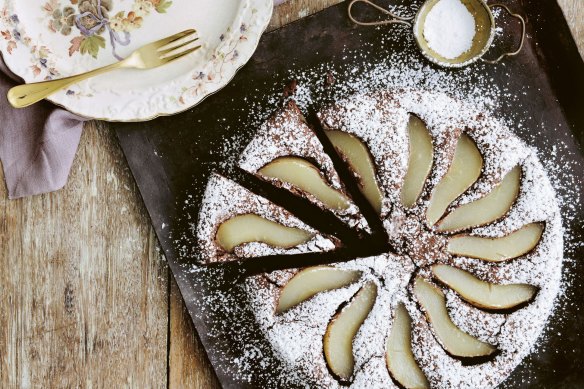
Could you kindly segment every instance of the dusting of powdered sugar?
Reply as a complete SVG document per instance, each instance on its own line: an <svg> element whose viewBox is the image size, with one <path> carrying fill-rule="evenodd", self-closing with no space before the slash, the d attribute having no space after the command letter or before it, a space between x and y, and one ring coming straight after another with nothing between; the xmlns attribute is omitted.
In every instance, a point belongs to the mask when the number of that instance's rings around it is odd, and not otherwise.
<svg viewBox="0 0 584 389"><path fill-rule="evenodd" d="M572 275L566 271L562 282L562 245L566 237L568 255L576 250L575 237L564 233L563 226L572 223L579 207L578 178L568 173L583 168L564 156L566 145L550 138L538 151L520 141L512 132L518 133L528 141L541 144L541 126L526 128L524 115L528 110L519 103L515 92L511 93L505 84L482 75L483 65L479 64L453 72L432 67L412 54L411 49L393 53L380 62L373 62L361 52L347 54L347 66L333 67L325 64L279 76L299 80L294 98L301 110L329 103L329 111L351 104L365 112L371 109L373 99L402 92L401 103L413 110L421 99L436 98L451 102L456 109L443 105L441 110L418 109L417 114L429 123L435 143L435 166L425 190L425 196L446 171L454 149L456 137L461 131L455 123L472 122L475 139L486 160L484 173L474 186L456 201L459 205L486 194L515 164L520 163L524 174L520 197L506 218L472 231L476 235L501 236L531 221L546 221L546 228L542 240L534 251L518 259L495 267L477 259L452 257L443 253L437 258L428 254L426 265L437 259L472 272L478 277L495 282L527 282L541 287L535 300L527 306L511 314L485 313L460 300L457 294L445 289L448 308L454 322L470 334L498 345L504 352L491 362L476 366L464 366L445 353L408 288L394 294L382 292L375 306L379 320L372 314L358 334L359 340L366 333L377 334L377 339L359 343L358 366L352 381L354 387L383 388L396 387L386 369L382 348L393 318L393 310L397 301L404 301L415 324L412 341L413 351L433 385L437 387L491 388L508 376L527 354L535 350L558 295L564 291ZM381 290L412 273L414 258L408 263L406 253L359 260L334 266L361 266L365 275L359 282L348 287L320 295L294 308L299 318L287 317L288 326L274 324L285 319L274 314L274 305L280 288L295 274L296 270L282 271L255 277L244 282L235 299L222 289L201 297L201 315L211 326L208 334L217 348L223 349L221 369L245 382L262 383L262 387L334 387L339 386L324 364L322 354L322 331L339 305L351 298L365 280L375 281ZM248 128L260 128L281 102L281 83L273 85L274 94L254 96L252 91L241 111L252 112L251 118L241 123ZM386 226L391 230L397 211L389 208L396 196L404 166L404 155L396 154L397 167L385 171L398 187L384 183ZM233 284L232 275L216 274L211 269L189 264L184 266L188 275L213 285ZM241 155L232 153L233 148L243 148L249 140L240 133L215 146L218 154L224 155L223 166L237 162ZM400 215L411 224L408 231L396 227L392 234L402 235L403 241L413 240L427 201L427 196L409 213ZM401 134L387 135L404 146L403 112L400 119L389 119L390 127ZM192 253L187 248L197 246L190 236L178 238L175 243L186 258ZM501 118L493 114L500 106L513 103L518 115ZM427 240L428 247L418 248L421 255L445 242L446 236ZM188 210L201 199L190 197L185 206L186 219L195 220ZM350 98L356 94L369 98L362 109ZM388 271L394 262L400 264L393 279ZM350 123L344 129L366 127L366 123ZM252 311L243 321L236 313L241 310ZM275 349L278 368L274 368L270 355ZM326 74L335 81L332 87L323 81ZM402 112L394 100L387 109ZM225 320L208 319L220 313L226 315ZM561 305L555 316L554 320L562 320ZM379 116L372 124L382 131ZM225 202L209 203L217 208L225 207ZM427 269L420 269L420 274L430 278ZM304 334L314 341L302 343ZM563 212L564 225L559 214L559 206ZM568 258L567 262L569 270L574 262ZM267 343L258 342L257 337L266 339ZM341 117L330 118L341 123ZM499 157L505 149L508 155ZM213 241L210 232L206 239Z"/></svg>
<svg viewBox="0 0 584 389"><path fill-rule="evenodd" d="M467 133L476 143L484 158L484 168L481 178L454 205L470 202L485 195L515 166L520 165L524 173L519 198L507 217L489 226L475 229L473 233L488 236L501 236L531 222L545 222L546 228L540 244L528 255L500 265L467 258L454 257L444 252L445 237L441 240L436 232L428 231L427 235L437 235L435 240L420 240L420 233L410 234L400 242L411 250L399 256L387 256L385 268L365 267L363 280L373 279L378 284L379 294L374 309L354 339L355 369L353 388L370 381L389 388L394 385L385 368L376 370L370 366L375 360L383 358L386 337L391 327L392 312L397 301L404 300L414 321L415 357L434 387L483 388L493 387L501 383L533 348L551 313L560 288L563 253L563 231L558 203L549 179L533 150L511 132L503 122L463 100L453 98L443 93L405 89L361 94L341 100L319 114L327 128L349 132L362 140L368 147L377 166L379 180L386 194L386 210L399 212L398 196L407 162L407 119L411 112L426 122L436 145L441 145L433 173L426 186L426 193L408 218L420 222L427 206L428 194L445 173L452 157L457 140L462 132ZM451 319L464 330L479 339L496 345L500 352L493 360L468 367L446 354L410 293L403 294L416 269L406 254L422 255L433 250L442 251L441 256L431 255L424 261L414 258L421 276L432 279L429 264L446 263L467 270L488 281L499 283L527 283L539 287L535 300L525 307L509 314L488 313L477 309L464 302L452 291L445 290ZM275 314L274 310L279 290L295 272L288 272L275 283L273 275L262 276L249 281L247 290L258 321L276 351L298 383L307 380L317 387L336 387L340 385L327 369L322 352L322 339L328 323L338 307L356 292L356 285L321 294L282 315ZM387 214L386 220L391 226L393 215ZM356 265L351 262L339 266ZM400 287L394 288L396 280Z"/></svg>
<svg viewBox="0 0 584 389"><path fill-rule="evenodd" d="M291 156L302 158L314 164L320 170L328 184L333 188L346 194L345 190L329 156L325 153L321 144L314 132L306 124L302 115L293 101L289 101L284 109L278 112L259 128L258 132L242 153L238 163L239 167L270 181L277 185L292 191L299 192L320 206L324 208L324 204L312 195L288 183L275 179L267 179L258 174L258 170L278 158ZM368 229L367 224L357 207L352 201L347 209L333 211L350 226L362 229Z"/></svg>
<svg viewBox="0 0 584 389"><path fill-rule="evenodd" d="M278 300L280 288L266 281L266 276L258 276L248 281L247 285L250 301L260 326L268 334L268 338L278 356L285 361L290 373L286 380L289 385L295 386L302 382L311 382L310 387L341 387L328 370L323 352L323 338L329 321L343 303L350 300L366 282L374 282L377 287L376 303L354 339L354 354L356 371L360 371L374 355L383 356L386 343L378 341L386 336L385 331L390 322L392 311L407 286L414 268L412 262L406 258L388 254L381 256L362 258L335 265L338 269L357 270L363 273L359 281L346 287L315 295L309 300L279 315L273 313ZM293 276L293 271L288 277Z"/></svg>
<svg viewBox="0 0 584 389"><path fill-rule="evenodd" d="M457 58L466 52L472 47L473 39L475 35L475 21L474 17L464 4L459 0L439 0L430 10L426 16L423 28L423 35L427 42L429 47L441 56L448 59L453 59Z"/></svg>
<svg viewBox="0 0 584 389"><path fill-rule="evenodd" d="M320 112L319 116L325 127L334 130L341 130L349 133L364 141L369 148L377 170L379 183L384 194L383 198L381 216L385 216L391 208L391 204L397 200L397 189L405 174L407 166L407 154L403 153L404 148L408 147L407 135L405 130L408 119L407 112L397 110L392 100L377 96L361 95L354 99L339 101L339 104Z"/></svg>

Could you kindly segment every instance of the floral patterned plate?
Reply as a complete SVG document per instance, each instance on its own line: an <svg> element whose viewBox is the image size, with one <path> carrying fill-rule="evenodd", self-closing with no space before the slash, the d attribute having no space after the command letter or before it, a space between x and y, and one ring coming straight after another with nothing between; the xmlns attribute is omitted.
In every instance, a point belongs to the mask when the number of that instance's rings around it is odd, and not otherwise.
<svg viewBox="0 0 584 389"><path fill-rule="evenodd" d="M204 47L185 58L157 69L147 70L120 70L99 76L50 96L51 101L85 117L114 121L140 121L181 112L195 105L208 95L225 86L252 55L272 14L273 0L0 0L0 50L8 67L27 82L34 82L73 75L106 65L126 56L142 45L189 28L196 28Z"/></svg>

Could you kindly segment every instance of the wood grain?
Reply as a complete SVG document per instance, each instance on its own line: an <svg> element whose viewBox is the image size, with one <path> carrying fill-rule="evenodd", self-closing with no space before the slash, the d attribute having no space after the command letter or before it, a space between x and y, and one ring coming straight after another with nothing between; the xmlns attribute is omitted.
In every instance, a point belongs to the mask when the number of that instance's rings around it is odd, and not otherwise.
<svg viewBox="0 0 584 389"><path fill-rule="evenodd" d="M5 189L0 187L0 333L0 388L89 388L94 387L169 388L216 388L218 384L198 340L177 288L162 258L141 199L116 140L106 124L89 123L86 127L68 185L60 192L9 202ZM276 9L270 25L273 29L339 2L339 0L291 0ZM584 2L580 0L559 0L582 54L584 54Z"/></svg>
<svg viewBox="0 0 584 389"><path fill-rule="evenodd" d="M168 386L174 389L201 388L210 389L221 387L214 373L209 361L199 340L193 324L180 294L178 286L175 281L171 278L170 309L170 326L169 365Z"/></svg>
<svg viewBox="0 0 584 389"><path fill-rule="evenodd" d="M156 241L137 190L123 156L112 133L104 127L91 122L85 130L68 185L61 192L9 202L3 187L0 197L0 295L0 357L0 387L5 388L29 388L118 387L123 384L134 387L165 387L166 381L168 310L168 269L156 250Z"/></svg>

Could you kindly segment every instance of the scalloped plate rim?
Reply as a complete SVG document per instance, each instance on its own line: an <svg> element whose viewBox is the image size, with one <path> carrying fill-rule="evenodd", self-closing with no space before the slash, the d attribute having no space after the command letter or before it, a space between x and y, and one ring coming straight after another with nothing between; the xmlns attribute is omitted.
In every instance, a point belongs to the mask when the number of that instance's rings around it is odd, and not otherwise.
<svg viewBox="0 0 584 389"><path fill-rule="evenodd" d="M234 78L237 73L249 60L257 48L261 37L269 25L274 5L272 0L241 0L238 5L238 9L227 31L237 31L243 23L256 28L245 31L249 34L245 37L249 44L243 51L238 51L237 60L233 62L227 72L221 76L220 83L206 83L207 88L201 93L196 93L180 106L176 106L171 109L162 109L158 106L145 115L136 111L133 115L111 114L92 112L90 99L100 96L84 97L80 100L74 99L68 99L65 91L59 92L47 98L47 100L58 106L67 110L72 113L85 118L115 122L139 122L152 120L158 117L174 115L191 109L226 86ZM5 58L12 58L6 52L7 48L4 41L0 43L0 51ZM6 66L17 75L22 76L14 71L15 63L5 59ZM230 34L231 39L227 39L215 48L215 50L232 42L234 37ZM192 73L192 69L184 75L181 81L187 81L192 77L184 78ZM4 8L8 0L0 0L0 9ZM177 89L185 89L184 84L175 83ZM7 25L0 20L0 29L5 29Z"/></svg>

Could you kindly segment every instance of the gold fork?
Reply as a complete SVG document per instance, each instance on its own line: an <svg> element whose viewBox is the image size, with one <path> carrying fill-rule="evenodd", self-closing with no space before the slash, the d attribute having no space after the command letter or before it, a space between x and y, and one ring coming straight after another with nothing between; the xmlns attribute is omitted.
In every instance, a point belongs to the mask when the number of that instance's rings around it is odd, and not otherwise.
<svg viewBox="0 0 584 389"><path fill-rule="evenodd" d="M168 63L183 57L199 49L201 46L192 47L193 43L199 39L193 35L197 32L193 29L189 29L168 37L146 45L135 51L131 55L119 62L81 74L65 78L35 83L21 85L11 88L7 95L9 101L12 106L16 108L22 108L33 104L62 89L86 79L115 69L127 68L148 69L154 68Z"/></svg>

